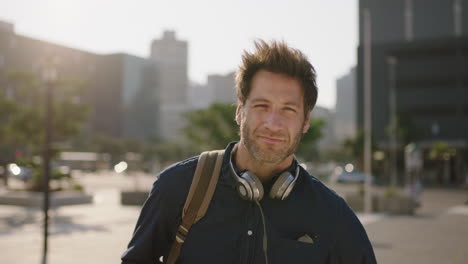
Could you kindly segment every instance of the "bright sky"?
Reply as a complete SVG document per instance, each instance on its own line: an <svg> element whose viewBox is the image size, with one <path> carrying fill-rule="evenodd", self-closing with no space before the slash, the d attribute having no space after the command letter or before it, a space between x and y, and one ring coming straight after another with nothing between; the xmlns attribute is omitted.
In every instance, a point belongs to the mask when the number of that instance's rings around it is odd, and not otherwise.
<svg viewBox="0 0 468 264"><path fill-rule="evenodd" d="M357 14L358 5L357 0L250 0L184 0L46 0L2 0L0 6L0 19L14 24L16 33L100 54L122 52L148 58L150 45L153 39L161 37L164 30L175 30L178 38L189 42L189 79L199 83L205 83L207 74L219 73L224 74L235 70L240 62L241 54L244 49L252 49L253 40L260 38L268 40L273 39L285 40L290 45L303 51L317 70L319 91L318 104L330 108L334 108L335 100L336 79L348 73L351 67L356 64L356 52L358 43Z"/></svg>

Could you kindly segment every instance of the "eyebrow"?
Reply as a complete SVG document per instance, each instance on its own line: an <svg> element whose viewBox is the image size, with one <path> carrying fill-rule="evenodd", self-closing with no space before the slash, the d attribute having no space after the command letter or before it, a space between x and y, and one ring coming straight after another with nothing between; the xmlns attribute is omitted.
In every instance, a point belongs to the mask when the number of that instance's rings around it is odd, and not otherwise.
<svg viewBox="0 0 468 264"><path fill-rule="evenodd" d="M253 98L252 103L264 102L269 103L270 101L266 99L260 98L256 98L258 99L254 99Z"/></svg>
<svg viewBox="0 0 468 264"><path fill-rule="evenodd" d="M270 100L269 100L262 98L255 98L257 99L252 99L252 103L258 103L262 102L266 103L270 103ZM298 107L299 109L300 105L298 103L290 101L288 101L283 104L285 105Z"/></svg>
<svg viewBox="0 0 468 264"><path fill-rule="evenodd" d="M294 102L286 102L285 105L287 105L299 107L300 105Z"/></svg>

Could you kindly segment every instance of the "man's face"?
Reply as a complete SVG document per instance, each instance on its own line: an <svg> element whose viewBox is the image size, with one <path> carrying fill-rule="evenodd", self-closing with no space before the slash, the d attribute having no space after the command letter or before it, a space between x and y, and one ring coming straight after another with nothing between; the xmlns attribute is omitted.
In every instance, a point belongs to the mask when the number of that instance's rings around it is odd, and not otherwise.
<svg viewBox="0 0 468 264"><path fill-rule="evenodd" d="M309 128L310 114L304 115L304 109L303 94L300 82L291 77L284 75L261 70L255 74L252 80L250 93L244 104L239 103L236 112L236 121L240 125L241 141L246 147L251 156L257 161L267 163L280 163L293 154L300 142L302 135Z"/></svg>

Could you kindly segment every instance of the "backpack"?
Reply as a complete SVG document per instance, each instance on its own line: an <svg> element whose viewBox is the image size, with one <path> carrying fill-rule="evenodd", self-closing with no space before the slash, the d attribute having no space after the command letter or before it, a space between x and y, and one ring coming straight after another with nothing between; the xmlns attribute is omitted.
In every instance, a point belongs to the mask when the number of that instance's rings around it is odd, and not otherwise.
<svg viewBox="0 0 468 264"><path fill-rule="evenodd" d="M215 150L201 153L198 159L197 165L188 195L182 213L182 220L177 230L175 239L168 256L167 264L174 264L179 256L182 244L183 244L187 236L192 225L201 219L205 215L215 190L219 176L222 164L224 154L224 150Z"/></svg>

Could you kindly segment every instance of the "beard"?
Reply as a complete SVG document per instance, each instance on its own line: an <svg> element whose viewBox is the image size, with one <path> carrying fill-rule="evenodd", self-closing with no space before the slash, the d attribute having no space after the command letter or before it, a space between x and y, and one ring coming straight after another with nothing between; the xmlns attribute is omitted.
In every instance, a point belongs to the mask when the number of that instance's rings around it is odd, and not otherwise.
<svg viewBox="0 0 468 264"><path fill-rule="evenodd" d="M270 133L268 136L285 138L289 140L287 140L275 147L273 146L266 146L257 140L255 138L254 131L247 124L244 119L240 129L241 138L244 142L245 147L253 158L259 162L264 163L270 163L277 164L283 161L288 157L294 153L299 145L303 135L302 131L299 131L295 134L290 137L286 137L282 134L274 134Z"/></svg>

